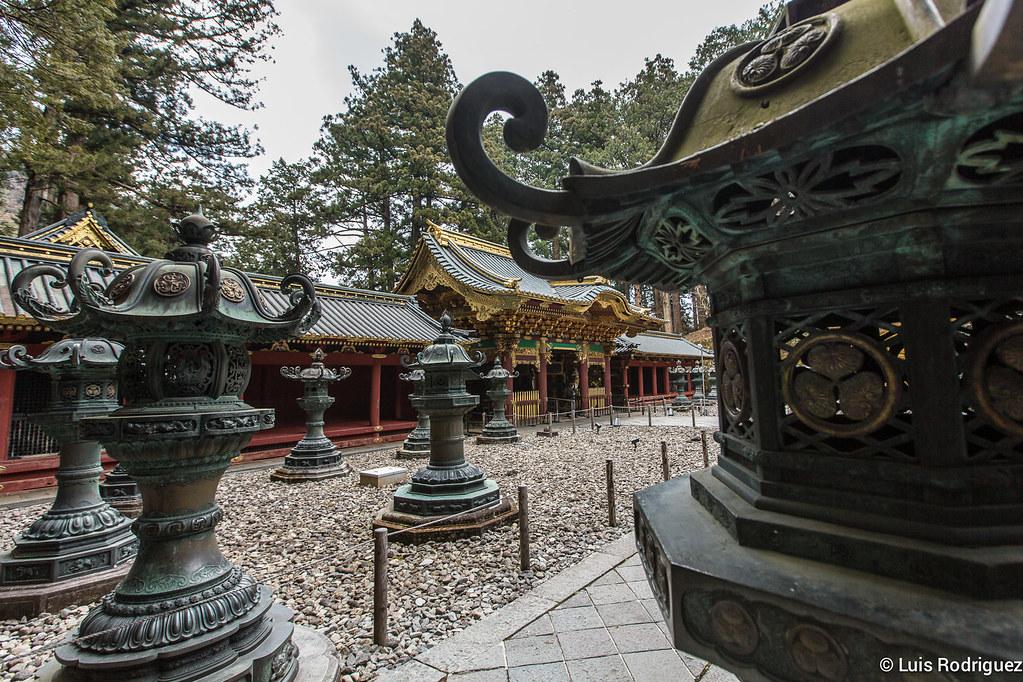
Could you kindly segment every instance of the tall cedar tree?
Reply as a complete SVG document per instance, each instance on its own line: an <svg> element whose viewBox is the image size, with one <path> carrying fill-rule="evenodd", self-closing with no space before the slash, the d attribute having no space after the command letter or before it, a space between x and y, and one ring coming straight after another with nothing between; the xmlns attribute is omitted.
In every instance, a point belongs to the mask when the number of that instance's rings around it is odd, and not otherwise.
<svg viewBox="0 0 1023 682"><path fill-rule="evenodd" d="M435 33L416 19L409 32L395 34L393 45L383 50L385 64L367 75L350 66L354 93L344 99L345 111L326 118L315 150L319 167L314 180L324 186L332 198L332 234L342 245L335 256L334 271L343 281L361 287L386 290L394 287L428 221L448 225L491 239L500 232L493 214L482 209L468 193L455 174L446 149L444 130L446 112L459 85L448 56L444 53Z"/></svg>
<svg viewBox="0 0 1023 682"><path fill-rule="evenodd" d="M326 269L325 256L322 251L325 238L323 189L311 183L311 165L307 162L289 164L278 158L266 175L261 177L255 199L243 212L245 227L235 245L236 259L249 269L264 274L282 276L297 272L314 278L322 276Z"/></svg>
<svg viewBox="0 0 1023 682"><path fill-rule="evenodd" d="M38 108L46 128L17 125L3 150L5 167L22 171L29 177L20 221L22 234L76 210L81 200L101 205L111 226L143 253L158 255L164 247L167 221L194 210L196 202L229 223L241 190L250 184L240 160L261 152L246 130L194 117L195 102L190 92L198 91L245 110L259 105L254 99L256 82L248 75L251 65L268 57L263 53L269 39L278 32L272 0L99 0L90 4L106 9L102 25L92 22L96 45L113 44L114 59L101 62L113 71L108 87L89 90L69 81L66 88L58 82ZM46 6L90 5L87 0L55 0ZM39 0L12 0L6 5L43 5ZM28 26L25 33L35 35L36 28Z"/></svg>

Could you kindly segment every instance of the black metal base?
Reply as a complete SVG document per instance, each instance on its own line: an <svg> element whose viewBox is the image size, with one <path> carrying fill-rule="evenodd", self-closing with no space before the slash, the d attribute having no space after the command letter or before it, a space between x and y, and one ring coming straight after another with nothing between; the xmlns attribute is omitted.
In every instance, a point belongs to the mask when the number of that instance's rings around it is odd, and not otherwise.
<svg viewBox="0 0 1023 682"><path fill-rule="evenodd" d="M510 443L518 442L520 438L516 429L510 422L505 419L499 420L493 418L484 428L480 435L477 437L476 442L481 444Z"/></svg>
<svg viewBox="0 0 1023 682"><path fill-rule="evenodd" d="M150 682L221 682L229 680L249 680L253 682L292 682L298 677L297 650L291 641L293 628L290 609L273 601L269 588L261 586L258 604L244 615L205 635L187 639L172 645L123 653L98 653L82 650L71 641L77 634L77 630L69 634L69 641L56 649L55 658L38 673L38 679L48 682L108 682L114 679Z"/></svg>
<svg viewBox="0 0 1023 682"><path fill-rule="evenodd" d="M726 464L693 475L691 493L745 547L781 551L791 555L869 572L922 585L983 598L1023 598L1023 550L1019 547L965 547L840 525L814 518L815 504L803 503L799 508L803 515L778 512L767 506L774 500L761 500L730 473ZM738 495L736 489L746 494L748 498Z"/></svg>
<svg viewBox="0 0 1023 682"><path fill-rule="evenodd" d="M1023 659L1023 643L1019 625L1023 620L1023 599L980 600L846 568L741 545L721 523L730 523L726 514L718 519L692 496L690 475L645 489L635 495L636 538L642 561L676 647L732 671L747 682L783 679L833 679L890 680L893 672L921 672L913 665L950 663ZM713 489L729 506L743 503L704 471L691 475L706 489ZM965 674L955 671L946 679L995 679L978 670ZM830 525L836 536L863 534Z"/></svg>

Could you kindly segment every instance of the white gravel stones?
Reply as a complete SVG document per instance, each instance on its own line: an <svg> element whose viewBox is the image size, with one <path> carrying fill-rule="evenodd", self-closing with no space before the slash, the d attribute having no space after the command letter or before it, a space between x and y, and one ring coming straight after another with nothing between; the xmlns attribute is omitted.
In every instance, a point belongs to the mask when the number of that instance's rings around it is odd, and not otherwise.
<svg viewBox="0 0 1023 682"><path fill-rule="evenodd" d="M520 483L528 486L533 571L519 572L517 526L510 525L474 538L417 545L389 545L389 598L391 647L372 645L372 516L392 498L396 486L380 489L358 486L356 475L315 482L289 484L270 482L268 468L225 475L217 498L226 515L217 530L223 552L255 579L272 587L277 599L295 611L294 622L323 631L337 648L344 680L371 680L379 669L393 667L486 616L631 528L632 493L662 480L660 440L668 440L671 474L677 476L702 467L702 451L696 433L679 419L679 426L602 428L598 434L582 428L574 436L564 431L556 438L525 437L521 444L477 445L466 439L466 457L499 483L503 494L515 500ZM0 621L0 680L31 679L34 671L52 655L49 649L88 612L86 605L24 621ZM45 511L46 504L5 511L0 519L0 548L11 549L14 536ZM345 456L355 470L399 464L391 448ZM607 527L605 459L614 461L618 528ZM714 463L719 446L708 437ZM630 440L641 438L635 451Z"/></svg>

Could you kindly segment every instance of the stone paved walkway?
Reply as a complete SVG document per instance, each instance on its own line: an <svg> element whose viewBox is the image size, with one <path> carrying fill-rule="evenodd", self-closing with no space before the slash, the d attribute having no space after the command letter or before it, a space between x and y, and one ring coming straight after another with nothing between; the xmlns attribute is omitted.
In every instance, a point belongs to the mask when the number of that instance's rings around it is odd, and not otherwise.
<svg viewBox="0 0 1023 682"><path fill-rule="evenodd" d="M442 680L469 682L598 682L628 680L660 682L739 682L735 675L674 649L667 638L665 625L650 591L634 545L632 532L549 580L486 619L417 656L413 661L377 677L382 682L434 682Z"/></svg>

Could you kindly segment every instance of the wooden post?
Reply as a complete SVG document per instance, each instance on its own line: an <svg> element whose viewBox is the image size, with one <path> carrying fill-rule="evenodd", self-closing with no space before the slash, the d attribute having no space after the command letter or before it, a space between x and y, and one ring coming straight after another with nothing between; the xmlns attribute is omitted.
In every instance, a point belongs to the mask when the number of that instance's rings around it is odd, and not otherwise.
<svg viewBox="0 0 1023 682"><path fill-rule="evenodd" d="M388 624L387 590L388 574L388 540L386 528L377 528L374 532L374 608L373 612L374 618L374 644L383 646L387 646Z"/></svg>
<svg viewBox="0 0 1023 682"><path fill-rule="evenodd" d="M589 406L589 418L590 422L591 430L593 430L595 423L595 410L593 406Z"/></svg>
<svg viewBox="0 0 1023 682"><path fill-rule="evenodd" d="M571 411L571 415L572 433L575 434L576 432L576 410L573 408Z"/></svg>
<svg viewBox="0 0 1023 682"><path fill-rule="evenodd" d="M528 500L527 495L528 489L526 485L518 485L518 494L519 516L518 520L520 552L520 567L521 571L527 571L530 567L530 561L528 507Z"/></svg>
<svg viewBox="0 0 1023 682"><path fill-rule="evenodd" d="M617 527L616 517L614 484L613 463L613 459L606 459L606 466L607 495L608 501L608 521L610 527Z"/></svg>
<svg viewBox="0 0 1023 682"><path fill-rule="evenodd" d="M652 417L653 407L651 404L651 409L647 411L648 421L648 426L652 426Z"/></svg>
<svg viewBox="0 0 1023 682"><path fill-rule="evenodd" d="M693 401L691 405L691 410L692 425L694 429L696 427L695 402L696 401Z"/></svg>
<svg viewBox="0 0 1023 682"><path fill-rule="evenodd" d="M665 481L669 480L670 476L667 448L667 442L662 440L661 443L662 470L663 474L663 480Z"/></svg>
<svg viewBox="0 0 1023 682"><path fill-rule="evenodd" d="M706 435L706 431L700 431L702 447L703 461L704 468L709 467L709 459L707 442Z"/></svg>

